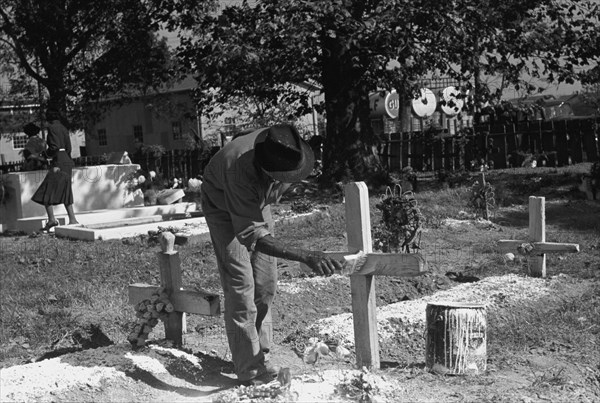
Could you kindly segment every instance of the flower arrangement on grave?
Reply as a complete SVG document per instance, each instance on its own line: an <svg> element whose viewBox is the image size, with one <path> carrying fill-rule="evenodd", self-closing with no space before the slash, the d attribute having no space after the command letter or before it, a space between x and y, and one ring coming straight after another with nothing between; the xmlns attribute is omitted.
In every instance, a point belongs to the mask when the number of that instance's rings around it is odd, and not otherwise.
<svg viewBox="0 0 600 403"><path fill-rule="evenodd" d="M187 188L188 192L195 193L200 193L202 182L203 181L199 178L190 178L188 181Z"/></svg>
<svg viewBox="0 0 600 403"><path fill-rule="evenodd" d="M158 226L158 230L149 230L148 233L149 238L148 239L148 243L151 244L158 244L159 242L160 235L165 232L169 232L175 235L181 232L182 232L183 228L179 227L171 226L166 227Z"/></svg>
<svg viewBox="0 0 600 403"><path fill-rule="evenodd" d="M161 320L165 321L170 313L174 311L173 305L169 300L168 296L164 288L159 288L154 292L150 298L140 301L135 307L137 319L136 323L132 323L132 330L128 336L128 340L134 348L140 348L144 346L149 335L153 329Z"/></svg>
<svg viewBox="0 0 600 403"><path fill-rule="evenodd" d="M340 360L345 360L350 357L351 354L349 350L337 343L330 347L328 344L315 337L310 337L303 353L303 361L308 364L316 364L321 356L331 356Z"/></svg>
<svg viewBox="0 0 600 403"><path fill-rule="evenodd" d="M472 209L475 210L476 214L480 214L485 220L489 219L490 211L496 209L495 194L495 189L485 178L486 169L482 166L481 171L481 181L475 181L470 190L470 195L469 204Z"/></svg>
<svg viewBox="0 0 600 403"><path fill-rule="evenodd" d="M314 166L313 170L310 175L310 177L317 178L321 177L322 175L323 169L323 165L321 160L316 160Z"/></svg>
<svg viewBox="0 0 600 403"><path fill-rule="evenodd" d="M409 253L417 251L420 247L420 240L422 225L424 219L418 207L417 201L412 191L402 192L402 187L396 184L393 189L388 187L380 202L376 204L376 208L381 211L382 215L380 223L374 228L373 235L373 245L375 249L383 252L404 253Z"/></svg>
<svg viewBox="0 0 600 403"><path fill-rule="evenodd" d="M173 177L168 183L167 187L173 189L183 188L183 181L181 178Z"/></svg>
<svg viewBox="0 0 600 403"><path fill-rule="evenodd" d="M127 188L130 192L134 192L139 189L143 191L149 188L156 177L156 172L152 171L147 172L141 169L136 171L130 172L125 179L127 184Z"/></svg>
<svg viewBox="0 0 600 403"><path fill-rule="evenodd" d="M128 191L133 192L140 189L144 195L144 201L145 205L155 205L157 201L157 191L162 190L170 184L164 180L154 171L145 171L141 169L130 173L125 179Z"/></svg>

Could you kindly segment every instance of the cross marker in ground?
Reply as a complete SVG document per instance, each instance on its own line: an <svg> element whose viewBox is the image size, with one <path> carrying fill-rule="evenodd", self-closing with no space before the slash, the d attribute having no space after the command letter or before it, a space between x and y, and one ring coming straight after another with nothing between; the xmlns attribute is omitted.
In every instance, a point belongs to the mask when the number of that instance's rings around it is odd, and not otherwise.
<svg viewBox="0 0 600 403"><path fill-rule="evenodd" d="M424 257L419 254L398 254L388 253L384 254L372 253L372 244L368 189L364 182L353 182L346 185L345 190L345 205L347 240L349 252L324 252L337 260L341 260L360 251L367 255L359 259L358 267L350 274L356 357L358 366L378 369L380 365L376 310L375 276L386 276L409 277L421 275L426 269L426 263Z"/></svg>
<svg viewBox="0 0 600 403"><path fill-rule="evenodd" d="M179 254L174 249L175 236L169 232L162 232L159 238L161 250L158 254L160 264L161 286L138 283L129 285L129 303L134 305L145 299L150 299L153 293L161 287L165 289L174 308L173 312L169 313L168 318L165 322L165 337L178 346L182 345L182 336L185 325L185 312L190 313L213 316L220 315L220 299L218 295L201 291L183 290L182 285L182 280Z"/></svg>
<svg viewBox="0 0 600 403"><path fill-rule="evenodd" d="M500 250L508 252L517 252L528 255L528 263L530 275L534 277L546 277L546 253L572 253L579 252L579 245L567 243L553 243L545 241L545 198L541 197L529 196L529 238L527 241L515 240L499 240L499 246Z"/></svg>

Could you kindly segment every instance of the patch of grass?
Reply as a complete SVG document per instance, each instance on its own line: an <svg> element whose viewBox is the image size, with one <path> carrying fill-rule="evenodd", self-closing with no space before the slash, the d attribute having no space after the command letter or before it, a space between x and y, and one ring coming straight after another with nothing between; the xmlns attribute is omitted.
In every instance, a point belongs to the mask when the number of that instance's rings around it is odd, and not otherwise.
<svg viewBox="0 0 600 403"><path fill-rule="evenodd" d="M578 355L585 360L586 351L597 349L596 341L600 335L600 286L598 282L581 284L575 280L569 283L559 283L552 294L539 299L533 302L520 302L518 306L511 306L509 310L505 308L500 311L491 310L488 314L488 332L493 354L498 351L511 351L517 354L529 351L533 349L541 349L549 352L562 350L566 350Z"/></svg>
<svg viewBox="0 0 600 403"><path fill-rule="evenodd" d="M496 199L499 206L510 206L516 204L521 204L527 201L528 196L548 196L559 197L568 195L575 198L584 198L574 189L576 189L582 175L590 170L591 163L584 163L571 166L558 168L526 168L495 170L489 171L486 175L487 180L494 186Z"/></svg>
<svg viewBox="0 0 600 403"><path fill-rule="evenodd" d="M443 219L452 218L458 218L461 211L466 211L469 209L468 204L470 193L468 187L459 187L455 188L442 189L437 191L428 191L417 193L416 198L423 216L424 214L426 226L432 228L438 228Z"/></svg>
<svg viewBox="0 0 600 403"><path fill-rule="evenodd" d="M346 246L345 235L345 208L343 204L338 203L329 206L326 210L306 218L289 221L287 219L283 224L276 225L275 234L279 239L293 246L304 247L311 249L322 250L335 250Z"/></svg>
<svg viewBox="0 0 600 403"><path fill-rule="evenodd" d="M158 262L156 258L159 247L150 247L143 242L108 241L95 243L72 241L45 236L34 238L22 237L15 239L1 239L2 259L0 274L3 280L1 298L2 306L0 344L4 344L17 337L23 336L30 340L31 349L48 347L66 329L91 323L101 324L102 330L114 340L121 340L121 331L127 321L134 320L133 311L127 301L127 285L134 282L159 283ZM196 261L183 258L184 281L191 281L190 277L196 278L204 284L209 277L203 270L195 271ZM218 285L218 272L213 276Z"/></svg>
<svg viewBox="0 0 600 403"><path fill-rule="evenodd" d="M554 387L558 386L563 385L567 382L569 378L564 374L565 368L552 368L539 375L532 371L535 379L530 388L550 387Z"/></svg>

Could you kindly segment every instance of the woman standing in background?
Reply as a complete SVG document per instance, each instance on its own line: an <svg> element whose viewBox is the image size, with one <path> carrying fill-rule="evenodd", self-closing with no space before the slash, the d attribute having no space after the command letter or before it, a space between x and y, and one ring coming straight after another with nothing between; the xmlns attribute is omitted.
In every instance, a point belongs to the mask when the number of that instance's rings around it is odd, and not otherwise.
<svg viewBox="0 0 600 403"><path fill-rule="evenodd" d="M32 201L44 205L48 216L48 221L42 230L47 232L53 227L59 224L55 217L54 213L53 206L63 204L67 211L69 219L69 224L76 224L78 223L73 210L73 195L71 181L74 163L71 157L71 144L68 129L62 124L58 110L49 107L46 112L46 120L48 121L47 150L47 154L51 161L48 173L38 189L32 197Z"/></svg>

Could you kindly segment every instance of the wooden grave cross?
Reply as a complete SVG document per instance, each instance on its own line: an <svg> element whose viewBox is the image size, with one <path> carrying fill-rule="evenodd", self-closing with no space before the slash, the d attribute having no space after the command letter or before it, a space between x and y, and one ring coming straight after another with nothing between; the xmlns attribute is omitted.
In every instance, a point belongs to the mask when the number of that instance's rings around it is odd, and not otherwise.
<svg viewBox="0 0 600 403"><path fill-rule="evenodd" d="M528 255L528 264L530 276L546 278L546 253L553 253L568 252L572 253L579 252L579 244L546 242L545 227L545 197L529 196L529 238L527 241L515 240L500 240L499 243L500 250L508 252L518 251L520 253Z"/></svg>
<svg viewBox="0 0 600 403"><path fill-rule="evenodd" d="M179 254L174 249L175 235L169 232L162 232L159 238L161 250L158 254L160 266L161 286L138 283L129 284L129 303L134 305L146 299L150 299L153 293L161 287L165 289L174 308L173 312L169 313L167 319L164 323L165 327L165 337L178 346L182 345L182 336L185 325L185 312L190 313L213 316L220 315L220 299L218 295L199 291L186 290L182 288L182 279Z"/></svg>
<svg viewBox="0 0 600 403"><path fill-rule="evenodd" d="M324 252L329 256L337 260L360 251L366 253L366 259L359 270L350 274L353 319L354 327L357 366L378 369L380 365L376 310L375 276L411 277L421 275L426 269L426 262L421 254L372 253L372 243L368 189L364 182L353 182L347 184L345 188L345 206L348 252Z"/></svg>

